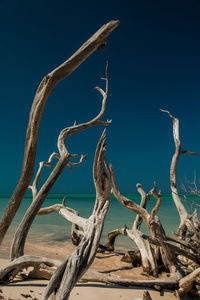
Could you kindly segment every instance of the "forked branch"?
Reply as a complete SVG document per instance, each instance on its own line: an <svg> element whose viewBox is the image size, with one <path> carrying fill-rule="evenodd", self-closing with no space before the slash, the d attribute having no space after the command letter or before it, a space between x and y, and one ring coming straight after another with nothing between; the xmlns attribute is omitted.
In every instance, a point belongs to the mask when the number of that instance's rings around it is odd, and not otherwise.
<svg viewBox="0 0 200 300"><path fill-rule="evenodd" d="M111 196L109 184L107 176L104 170L104 166L105 142L106 134L105 129L99 141L97 148L94 161L93 174L96 191L96 200L93 212L91 216L87 219L84 219L85 224L84 229L84 234L80 243L73 253L58 267L56 271L53 275L48 285L44 295L43 300L48 300L52 293L55 293L55 298L61 300L68 299L69 296L72 289L76 283L87 270L93 261L98 248L99 242L101 235L103 227L104 221L109 205ZM67 212L66 218L69 220L69 215Z"/></svg>
<svg viewBox="0 0 200 300"><path fill-rule="evenodd" d="M11 250L11 259L16 258L24 254L24 247L26 238L31 225L34 219L52 188L58 178L62 173L67 166L73 167L74 166L78 166L82 163L85 158L84 154L81 156L80 161L76 163L72 163L70 160L73 158L80 156L76 154L70 154L67 149L65 145L67 138L84 130L93 126L100 125L109 125L111 121L100 121L104 114L106 109L106 102L108 98L108 75L107 71L108 69L108 65L106 65L106 91L103 97L101 109L98 115L94 118L88 122L73 126L63 129L59 135L58 140L58 145L59 155L53 153L50 157L50 162L42 163L39 167L38 173L36 174L36 178L34 181L34 185L32 189L33 190L34 200L22 220L15 234L12 245ZM37 191L37 187L40 176L43 169L44 165L49 165L51 161L54 157L58 158L58 162L49 176L39 191ZM73 218L76 216L72 213L71 217Z"/></svg>
<svg viewBox="0 0 200 300"><path fill-rule="evenodd" d="M0 245L16 213L30 183L33 175L36 152L37 147L39 127L46 101L56 85L68 76L84 61L95 51L101 48L102 45L106 45L105 41L107 37L119 24L119 20L115 21L111 21L104 25L89 39L67 60L50 73L45 76L38 87L31 109L27 130L23 164L21 175L15 190L8 204L5 212L0 222Z"/></svg>

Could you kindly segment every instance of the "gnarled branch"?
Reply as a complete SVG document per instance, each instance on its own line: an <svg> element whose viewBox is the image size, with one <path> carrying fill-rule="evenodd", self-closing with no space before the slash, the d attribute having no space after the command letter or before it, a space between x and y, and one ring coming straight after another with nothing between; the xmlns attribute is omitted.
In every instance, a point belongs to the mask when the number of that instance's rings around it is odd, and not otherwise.
<svg viewBox="0 0 200 300"><path fill-rule="evenodd" d="M104 170L104 164L105 142L106 134L105 129L98 144L95 156L94 163L93 172L94 182L96 190L96 200L93 212L87 221L84 230L84 234L80 243L73 253L59 266L50 281L45 292L43 300L47 300L54 291L57 299L68 299L70 293L72 289L76 283L87 270L93 261L98 248L99 242L101 235L103 227L104 221L109 205L111 196L109 184L107 176Z"/></svg>

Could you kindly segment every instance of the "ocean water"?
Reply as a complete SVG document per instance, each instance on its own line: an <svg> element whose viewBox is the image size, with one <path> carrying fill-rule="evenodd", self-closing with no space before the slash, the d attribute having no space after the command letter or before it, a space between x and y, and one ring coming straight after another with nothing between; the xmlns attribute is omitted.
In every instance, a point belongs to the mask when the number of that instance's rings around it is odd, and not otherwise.
<svg viewBox="0 0 200 300"><path fill-rule="evenodd" d="M55 212L45 216L37 216L30 230L27 240L36 243L58 244L66 241L70 241L71 225L67 220L60 216L58 212ZM112 196L111 203L105 222L101 242L104 243L107 239L107 233L117 228L122 228L126 224L127 228L131 228L135 217L134 213L126 209ZM62 203L63 196L67 196L66 205L78 211L80 216L88 218L91 215L95 201L95 194L51 194L45 201L43 207L52 205L58 203ZM179 224L179 216L173 201L170 195L162 195L162 202L158 214L166 233L171 234L175 232L177 227ZM32 200L31 195L26 195L22 202L17 214L15 217L11 227L8 232L7 237L8 239L12 238L15 231ZM117 238L117 247L127 248L129 249L134 247L134 243L126 237L121 236ZM0 194L0 217L1 217L9 200L11 195L7 194ZM125 196L139 204L140 202L140 195L136 194L125 194ZM147 210L150 212L154 205L156 200L152 197L147 204ZM144 224L143 223L141 230L145 233L149 233Z"/></svg>

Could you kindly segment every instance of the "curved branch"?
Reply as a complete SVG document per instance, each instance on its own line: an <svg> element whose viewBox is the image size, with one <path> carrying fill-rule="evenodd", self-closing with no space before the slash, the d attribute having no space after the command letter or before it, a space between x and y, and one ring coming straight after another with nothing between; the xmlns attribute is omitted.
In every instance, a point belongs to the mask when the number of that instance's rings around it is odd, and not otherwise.
<svg viewBox="0 0 200 300"><path fill-rule="evenodd" d="M150 216L149 222L151 222L154 218L159 209L161 203L162 197L161 198L161 194L160 190L159 193L157 193L156 188L156 182L154 182L154 185L151 191L150 190L150 194L152 194L157 200L156 204L152 210Z"/></svg>
<svg viewBox="0 0 200 300"><path fill-rule="evenodd" d="M179 136L179 121L178 119L173 117L168 111L164 110L161 109L161 111L169 115L173 120L173 134L175 145L175 152L172 159L170 170L170 185L173 199L177 208L180 218L180 223L179 228L183 226L185 222L185 220L189 218L189 216L185 208L180 199L177 187L177 166L179 157L181 154L181 144Z"/></svg>
<svg viewBox="0 0 200 300"><path fill-rule="evenodd" d="M147 225L148 223L148 219L149 215L147 211L139 205L138 205L131 200L122 195L119 190L117 186L115 177L112 165L108 166L108 165L105 159L105 161L106 169L108 173L109 176L112 189L112 192L116 198L123 206L139 215L142 218Z"/></svg>
<svg viewBox="0 0 200 300"><path fill-rule="evenodd" d="M87 41L66 61L50 73L46 75L40 84L36 93L32 106L30 114L29 122L27 127L26 140L24 155L23 165L21 175L19 181L13 194L7 206L3 216L0 222L0 245L18 209L28 187L31 181L33 174L38 138L39 127L45 105L48 98L54 88L60 81L64 79L68 76L84 61L95 51L100 48L102 44L105 45L105 40L108 35L119 25L119 20L115 21L111 21L104 25Z"/></svg>
<svg viewBox="0 0 200 300"><path fill-rule="evenodd" d="M65 143L68 138L73 135L86 129L96 125L101 125L108 126L110 123L110 121L104 122L100 120L103 116L105 112L106 108L106 104L108 97L108 92L104 92L102 89L98 88L95 89L99 89L97 90L102 91L101 93L103 96L101 109L99 113L96 117L89 121L82 124L76 125L63 129L59 135L57 144L59 151L60 154L63 155L69 154L66 148ZM108 66L106 64L106 88L107 90L108 83L108 79L107 70Z"/></svg>
<svg viewBox="0 0 200 300"><path fill-rule="evenodd" d="M30 228L34 219L46 198L54 185L56 181L62 173L67 165L71 164L70 159L73 157L77 157L77 155L71 154L67 151L65 144L66 139L70 136L86 129L93 126L98 125L97 121L102 117L104 113L106 108L106 104L107 96L103 98L101 111L93 120L79 125L72 126L62 130L58 138L58 147L60 155L59 159L56 165L50 175L37 194L33 202L26 212L26 213L16 231L13 241L11 249L11 259L16 258L24 254L24 247L27 235ZM77 164L81 164L82 160L83 160L84 156L82 156L80 162ZM101 146L104 147L103 144L102 142ZM108 181L106 179L104 183ZM97 196L98 194L98 188L97 190ZM105 79L108 80L108 77Z"/></svg>
<svg viewBox="0 0 200 300"><path fill-rule="evenodd" d="M38 266L43 263L49 266L54 266L58 267L61 263L61 261L59 260L42 257L32 256L22 256L9 263L7 267L1 270L0 271L0 282L4 282L10 278L11 276L12 278L15 276L21 271L25 268L32 267L30 266L34 267Z"/></svg>
<svg viewBox="0 0 200 300"><path fill-rule="evenodd" d="M110 202L111 197L109 184L107 176L105 172L102 168L103 164L105 149L105 129L99 141L97 148L94 161L93 173L95 186L96 190L96 200L93 212L87 222L84 234L81 241L79 245L71 255L58 267L56 271L53 275L50 281L44 294L44 300L48 300L50 295L54 292L58 299L68 299L70 293L72 289L76 283L87 270L93 261L95 257L98 248L99 242L103 228L104 220L107 213Z"/></svg>
<svg viewBox="0 0 200 300"><path fill-rule="evenodd" d="M141 184L139 182L136 186L139 194L141 195L141 201L140 206L145 209L146 209L146 205L148 200L149 200L149 194L146 194L142 188ZM135 220L133 224L132 230L135 231L137 229L139 230L142 223L142 219L137 213Z"/></svg>
<svg viewBox="0 0 200 300"><path fill-rule="evenodd" d="M55 204L53 205L48 207L42 208L38 211L37 215L41 215L40 216L49 214L56 211L60 211L60 209L64 207L63 206L62 204Z"/></svg>
<svg viewBox="0 0 200 300"><path fill-rule="evenodd" d="M87 227L87 221L88 223L87 219L81 217L77 215L72 212L67 207L63 207L59 210L59 214L66 219L72 223L73 223L79 226L80 227L81 227L85 230Z"/></svg>
<svg viewBox="0 0 200 300"><path fill-rule="evenodd" d="M69 162L67 165L73 172L73 167L78 166L80 166L82 164L83 160L87 161L87 159L86 155L81 155L79 162L73 163ZM74 155L73 157L75 157Z"/></svg>
<svg viewBox="0 0 200 300"><path fill-rule="evenodd" d="M28 187L32 190L33 200L33 202L37 194L37 189L40 178L43 170L44 166L51 167L52 167L52 162L54 158L60 159L60 155L54 152L54 153L51 154L48 160L48 162L41 162L39 163L39 167L36 175L32 185Z"/></svg>

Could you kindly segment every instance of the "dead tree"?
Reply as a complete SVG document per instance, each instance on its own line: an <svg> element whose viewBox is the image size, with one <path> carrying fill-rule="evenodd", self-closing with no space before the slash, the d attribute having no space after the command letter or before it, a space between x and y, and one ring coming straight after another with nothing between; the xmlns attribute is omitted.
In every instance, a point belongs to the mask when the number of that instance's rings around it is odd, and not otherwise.
<svg viewBox="0 0 200 300"><path fill-rule="evenodd" d="M32 179L33 174L38 138L39 127L45 105L48 98L57 84L68 76L84 61L95 51L101 48L101 45L106 45L106 37L119 25L119 21L111 21L104 25L88 40L66 61L44 77L38 88L31 108L29 120L27 128L26 139L23 164L20 178L13 194L8 204L0 223L0 245L16 213Z"/></svg>
<svg viewBox="0 0 200 300"><path fill-rule="evenodd" d="M106 104L108 97L108 64L106 67L106 89L105 91L98 87L95 88L101 93L103 98L102 102L102 106L100 112L96 117L89 121L78 125L75 124L62 130L59 135L57 144L59 153L54 153L50 155L48 162L42 162L39 164L39 168L33 183L30 187L32 191L33 199L32 203L26 212L15 233L11 248L11 254L10 256L12 260L24 254L24 248L27 235L30 228L34 219L59 176L60 176L66 167L67 166L72 168L81 164L85 156L81 155L80 161L76 163L73 163L69 160L80 156L76 154L70 154L67 149L65 145L67 138L84 130L93 126L99 125L103 125L105 126L109 125L112 121L102 121L101 119L104 114L106 108ZM45 166L51 167L52 161L53 159L57 159L58 161L51 173L45 182L42 186L39 191L37 190L39 181L42 171Z"/></svg>
<svg viewBox="0 0 200 300"><path fill-rule="evenodd" d="M44 294L43 300L47 300L53 292L56 296L55 299L68 299L70 292L76 283L88 269L95 257L102 231L105 217L107 213L110 202L111 196L108 178L104 169L105 138L105 130L98 144L95 156L93 171L93 175L96 192L96 201L92 215L87 219L82 218L73 214L73 222L83 228L84 233L81 241L79 245L76 249L57 269L53 275ZM63 207L60 212L66 219L71 221L72 214Z"/></svg>
<svg viewBox="0 0 200 300"><path fill-rule="evenodd" d="M63 262L58 260L48 258L33 256L22 256L9 263L9 265L4 269L0 270L0 283L8 282L13 280L17 274L21 273L25 269L29 267L33 267L35 271L30 271L26 278L31 278L50 279L56 270ZM109 284L116 284L124 286L137 286L150 287L159 286L162 288L168 288L173 289L178 288L178 281L174 278L170 278L158 279L160 278L152 279L148 279L142 280L126 278L113 274L109 273L101 272L91 269L90 269L80 278L79 282L99 282Z"/></svg>
<svg viewBox="0 0 200 300"><path fill-rule="evenodd" d="M179 120L171 115L169 111L164 110L160 110L163 112L169 115L169 116L173 121L173 134L175 145L175 152L172 158L172 160L170 170L170 185L172 196L173 199L180 217L180 224L177 233L180 237L184 239L187 236L193 236L195 240L199 243L199 236L198 231L199 225L196 224L192 222L192 218L188 213L180 198L177 186L177 166L180 155L187 154L191 155L195 155L196 153L185 150L183 152L179 135Z"/></svg>

